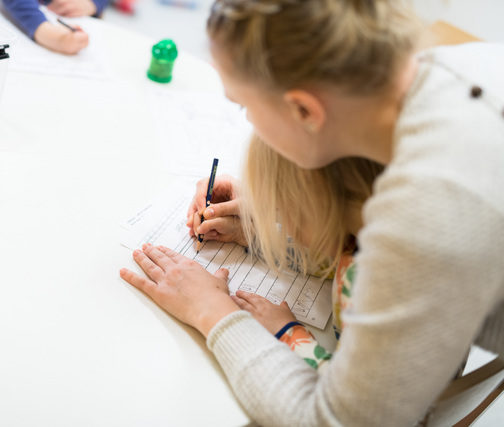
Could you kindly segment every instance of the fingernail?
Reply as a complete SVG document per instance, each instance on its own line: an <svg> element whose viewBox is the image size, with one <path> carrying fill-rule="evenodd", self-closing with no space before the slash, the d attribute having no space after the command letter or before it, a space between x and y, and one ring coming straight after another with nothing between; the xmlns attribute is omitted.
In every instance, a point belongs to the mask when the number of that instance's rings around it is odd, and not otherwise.
<svg viewBox="0 0 504 427"><path fill-rule="evenodd" d="M135 250L133 253L133 255L137 256L142 252L139 250Z"/></svg>
<svg viewBox="0 0 504 427"><path fill-rule="evenodd" d="M214 216L215 214L215 212L213 208L207 208L204 213L205 218L210 218Z"/></svg>
<svg viewBox="0 0 504 427"><path fill-rule="evenodd" d="M126 273L126 269L125 268L121 268L123 269L120 269L120 275L124 275Z"/></svg>

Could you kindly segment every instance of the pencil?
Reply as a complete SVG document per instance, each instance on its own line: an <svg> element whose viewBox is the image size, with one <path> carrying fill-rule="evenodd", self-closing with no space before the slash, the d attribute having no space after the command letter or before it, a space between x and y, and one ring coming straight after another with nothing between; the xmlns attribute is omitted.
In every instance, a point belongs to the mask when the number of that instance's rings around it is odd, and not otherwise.
<svg viewBox="0 0 504 427"><path fill-rule="evenodd" d="M75 28L64 22L61 18L57 18L57 22L64 26L73 32L77 31L77 28Z"/></svg>
<svg viewBox="0 0 504 427"><path fill-rule="evenodd" d="M210 205L212 196L214 183L218 164L219 160L214 158L208 185L207 192L206 196L205 209ZM203 240L203 234L198 234L197 241L197 254L200 251ZM203 213L201 216L201 223L203 223L204 219Z"/></svg>

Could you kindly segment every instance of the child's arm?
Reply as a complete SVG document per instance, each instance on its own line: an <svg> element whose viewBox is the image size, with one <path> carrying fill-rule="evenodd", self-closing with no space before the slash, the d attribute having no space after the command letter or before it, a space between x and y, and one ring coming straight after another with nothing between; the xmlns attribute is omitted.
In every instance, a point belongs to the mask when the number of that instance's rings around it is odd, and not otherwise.
<svg viewBox="0 0 504 427"><path fill-rule="evenodd" d="M314 337L306 327L297 322L290 322L283 327L275 336L278 339L288 345L291 349L311 366L315 369L321 368L327 361L331 359L331 354L326 351L322 346L320 346Z"/></svg>
<svg viewBox="0 0 504 427"><path fill-rule="evenodd" d="M316 369L322 366L325 362L331 358L331 354L319 345L311 333L303 326L296 319L285 301L278 305L259 295L246 292L240 290L232 297L239 307L251 313L270 333L274 334L276 338L285 343L298 355L302 358L311 366Z"/></svg>
<svg viewBox="0 0 504 427"><path fill-rule="evenodd" d="M100 16L108 2L108 0L52 0L48 5L49 10L61 16L73 17L88 16Z"/></svg>
<svg viewBox="0 0 504 427"><path fill-rule="evenodd" d="M281 341L287 344L292 350L306 361L311 366L318 369L331 359L332 354L327 352L324 348L320 346L309 330L297 322L291 322L283 327L275 336ZM336 273L336 280L333 284L333 327L335 330L337 341L343 328L343 324L340 317L342 310L346 308L350 305L350 300L353 284L355 265L352 255L344 254L340 261ZM327 278L334 278L332 274Z"/></svg>
<svg viewBox="0 0 504 427"><path fill-rule="evenodd" d="M108 0L93 0L94 4L96 5L96 9L95 16L97 16L99 17L102 13L104 9L108 4Z"/></svg>
<svg viewBox="0 0 504 427"><path fill-rule="evenodd" d="M73 32L61 25L48 22L44 14L40 11L38 2L35 0L4 0L3 5L12 18L21 28L24 31L39 44L51 50L62 53L69 54L75 54L88 45L88 35L81 30Z"/></svg>
<svg viewBox="0 0 504 427"><path fill-rule="evenodd" d="M3 0L3 4L6 10L12 18L30 38L34 38L34 34L37 29L42 23L48 21L44 14L40 11L38 1L36 0Z"/></svg>

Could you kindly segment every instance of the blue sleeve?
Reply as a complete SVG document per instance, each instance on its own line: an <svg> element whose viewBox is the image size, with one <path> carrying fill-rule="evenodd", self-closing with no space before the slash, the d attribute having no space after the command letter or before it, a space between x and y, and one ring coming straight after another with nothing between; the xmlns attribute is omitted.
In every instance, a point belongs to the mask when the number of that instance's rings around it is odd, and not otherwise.
<svg viewBox="0 0 504 427"><path fill-rule="evenodd" d="M108 4L108 0L93 0L93 1L96 6L97 11L96 12L95 16L99 16L107 5Z"/></svg>
<svg viewBox="0 0 504 427"><path fill-rule="evenodd" d="M39 10L39 4L37 0L3 0L3 4L6 10L12 18L29 37L33 38L34 33L41 23L47 21L47 19L43 13Z"/></svg>

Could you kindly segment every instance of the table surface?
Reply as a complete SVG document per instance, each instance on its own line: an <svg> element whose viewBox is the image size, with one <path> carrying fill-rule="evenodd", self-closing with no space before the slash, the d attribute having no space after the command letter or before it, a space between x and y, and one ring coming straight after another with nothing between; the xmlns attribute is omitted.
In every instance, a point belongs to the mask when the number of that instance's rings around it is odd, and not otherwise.
<svg viewBox="0 0 504 427"><path fill-rule="evenodd" d="M158 194L177 178L170 174L162 155L166 151L159 146L149 105L149 91L156 84L145 78L153 40L100 21L104 34L104 48L109 56L114 80L93 80L9 71L0 105L0 290L0 426L81 427L108 426L238 426L247 424L250 420L234 397L223 373L199 333L172 318L139 292L120 280L118 272L121 267L135 268L130 251L120 245L121 220ZM217 75L210 65L182 53L177 61L174 80L168 88L221 92L221 86ZM334 345L329 325L323 333L312 329L321 343L329 349Z"/></svg>
<svg viewBox="0 0 504 427"><path fill-rule="evenodd" d="M184 426L201 425L234 426L247 424L249 419L234 397L222 371L199 334L166 314L142 294L120 280L118 272L121 267L134 268L130 251L120 245L120 221L175 179L163 164L149 111L147 91L153 84L145 76L153 40L101 22L114 80L93 80L9 71L0 105L0 256L2 297L0 301L0 426ZM177 61L173 88L221 91L218 77L211 66L182 53Z"/></svg>

